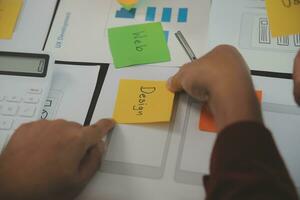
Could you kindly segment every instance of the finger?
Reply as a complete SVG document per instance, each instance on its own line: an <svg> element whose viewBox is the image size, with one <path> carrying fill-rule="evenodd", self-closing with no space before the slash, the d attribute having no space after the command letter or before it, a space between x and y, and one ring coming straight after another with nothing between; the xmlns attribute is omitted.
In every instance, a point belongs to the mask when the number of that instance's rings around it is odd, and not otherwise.
<svg viewBox="0 0 300 200"><path fill-rule="evenodd" d="M182 81L182 71L180 71L173 76L168 79L167 84L168 89L172 92L178 92L183 90Z"/></svg>
<svg viewBox="0 0 300 200"><path fill-rule="evenodd" d="M43 122L45 123L50 122L53 126L57 127L66 128L73 128L77 129L82 128L82 125L76 122L64 120L65 119L57 119L55 120L51 120L49 121L45 120L41 120L38 122Z"/></svg>
<svg viewBox="0 0 300 200"><path fill-rule="evenodd" d="M294 63L294 71L293 75L294 83L294 96L295 100L298 104L299 106L300 104L300 50L296 56Z"/></svg>
<svg viewBox="0 0 300 200"><path fill-rule="evenodd" d="M87 149L91 147L92 146L96 145L107 135L110 130L114 127L115 123L113 120L109 119L103 119L90 126L83 128L83 139Z"/></svg>
<svg viewBox="0 0 300 200"><path fill-rule="evenodd" d="M95 146L90 149L82 160L80 164L79 172L80 176L80 182L84 184L85 183L89 181L97 171L98 170L99 170L102 158L102 156L106 150L104 142L100 142Z"/></svg>

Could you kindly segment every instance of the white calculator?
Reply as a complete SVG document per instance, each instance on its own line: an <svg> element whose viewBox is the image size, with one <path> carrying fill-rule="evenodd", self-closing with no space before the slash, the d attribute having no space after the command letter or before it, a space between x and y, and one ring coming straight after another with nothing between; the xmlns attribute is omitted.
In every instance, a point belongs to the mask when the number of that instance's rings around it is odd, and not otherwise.
<svg viewBox="0 0 300 200"><path fill-rule="evenodd" d="M0 51L0 152L10 137L21 124L33 121L40 119L42 110L51 84L53 67L54 63L48 54L36 53L27 53L5 52Z"/></svg>

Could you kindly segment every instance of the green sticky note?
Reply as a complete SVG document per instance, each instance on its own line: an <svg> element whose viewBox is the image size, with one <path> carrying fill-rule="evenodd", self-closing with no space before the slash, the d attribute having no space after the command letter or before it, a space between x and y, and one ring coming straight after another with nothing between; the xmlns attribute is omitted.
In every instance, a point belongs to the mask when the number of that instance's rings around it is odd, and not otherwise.
<svg viewBox="0 0 300 200"><path fill-rule="evenodd" d="M170 54L165 37L162 27L161 23L150 23L135 25L119 27L111 28L108 30L109 42L114 64L116 68L120 68L134 65L154 63L170 61Z"/></svg>

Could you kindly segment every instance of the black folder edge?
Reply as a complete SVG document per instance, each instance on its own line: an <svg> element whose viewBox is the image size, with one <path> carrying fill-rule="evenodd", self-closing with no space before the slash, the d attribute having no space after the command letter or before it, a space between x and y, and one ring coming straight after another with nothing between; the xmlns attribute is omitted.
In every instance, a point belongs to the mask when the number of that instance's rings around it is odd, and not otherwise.
<svg viewBox="0 0 300 200"><path fill-rule="evenodd" d="M84 122L84 126L86 126L90 125L93 115L95 109L98 101L99 96L101 92L106 75L108 70L109 64L105 63L94 63L78 62L60 61L55 61L55 64L73 65L77 65L90 66L100 66L100 69L98 73L98 76L94 91L90 105Z"/></svg>

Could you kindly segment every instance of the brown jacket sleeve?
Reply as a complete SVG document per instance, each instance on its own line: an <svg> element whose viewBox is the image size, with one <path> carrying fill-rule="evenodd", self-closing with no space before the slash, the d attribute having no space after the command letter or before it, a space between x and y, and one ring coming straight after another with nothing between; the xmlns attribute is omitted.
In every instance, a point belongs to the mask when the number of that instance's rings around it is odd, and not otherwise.
<svg viewBox="0 0 300 200"><path fill-rule="evenodd" d="M270 132L261 124L253 122L241 122L232 125L226 128L219 134L214 147L211 159L210 172L210 176L204 176L204 183L207 195L206 200L251 200L296 200L298 199L296 190L281 157Z"/></svg>

